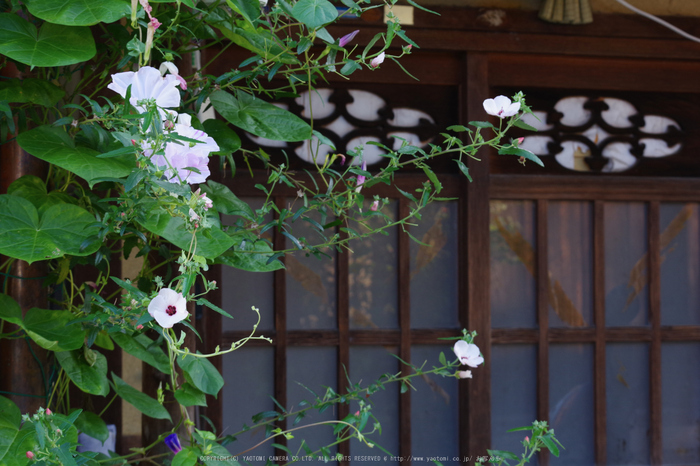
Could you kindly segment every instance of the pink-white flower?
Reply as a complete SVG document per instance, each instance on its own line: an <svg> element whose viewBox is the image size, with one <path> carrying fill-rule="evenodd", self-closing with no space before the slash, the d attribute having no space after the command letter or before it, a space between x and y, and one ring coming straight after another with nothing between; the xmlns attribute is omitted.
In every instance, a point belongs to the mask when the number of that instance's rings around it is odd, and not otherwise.
<svg viewBox="0 0 700 466"><path fill-rule="evenodd" d="M107 87L125 98L128 87L131 86L131 91L130 104L142 113L146 111L146 106L136 104L141 101L150 100L154 100L159 109L161 115L161 119L165 120L166 113L159 108L175 108L180 106L180 93L176 88L179 83L178 79L174 75L169 75L162 77L160 72L156 69L149 66L144 66L136 72L123 72L112 75L112 82Z"/></svg>
<svg viewBox="0 0 700 466"><path fill-rule="evenodd" d="M475 367L484 362L483 356L481 357L479 348L476 345L468 343L463 340L458 340L455 344L453 349L461 364L471 367Z"/></svg>
<svg viewBox="0 0 700 466"><path fill-rule="evenodd" d="M165 75L167 71L168 72L177 78L180 84L181 89L186 90L187 88L187 84L185 80L179 75L179 71L176 65L171 62L166 61L161 64L159 68L161 75Z"/></svg>
<svg viewBox="0 0 700 466"><path fill-rule="evenodd" d="M201 199L204 203L204 207L205 211L213 207L213 203L211 199L208 198L206 194L203 194L201 198Z"/></svg>
<svg viewBox="0 0 700 466"><path fill-rule="evenodd" d="M200 220L200 216L191 208L189 210L189 216L191 221L194 222Z"/></svg>
<svg viewBox="0 0 700 466"><path fill-rule="evenodd" d="M379 200L374 200L371 205L370 210L375 212L378 210L379 206Z"/></svg>
<svg viewBox="0 0 700 466"><path fill-rule="evenodd" d="M355 192L359 193L361 191L363 183L365 182L366 178L364 175L359 175L357 176ZM363 161L361 167L362 171L366 171L367 166L365 161Z"/></svg>
<svg viewBox="0 0 700 466"><path fill-rule="evenodd" d="M156 297L151 300L148 307L148 312L162 328L172 328L173 325L185 319L189 314L186 308L186 300L182 294L168 288L162 288Z"/></svg>
<svg viewBox="0 0 700 466"><path fill-rule="evenodd" d="M472 374L470 370L466 370L468 371L458 371L457 374L459 378L463 379L468 378L472 378Z"/></svg>
<svg viewBox="0 0 700 466"><path fill-rule="evenodd" d="M180 114L173 130L176 134L199 141L199 143L189 143L185 141L178 141L168 142L162 154L153 154L153 149L147 143L144 147L144 153L156 166L164 171L164 176L169 182L176 183L184 181L190 184L204 183L211 173L208 167L209 153L218 151L219 147L213 139L201 130L197 130L190 125L191 117L185 114Z"/></svg>
<svg viewBox="0 0 700 466"><path fill-rule="evenodd" d="M385 58L385 52L381 52L378 56L371 60L370 65L373 68L375 68L382 64Z"/></svg>
<svg viewBox="0 0 700 466"><path fill-rule="evenodd" d="M518 102L511 103L511 100L505 96L501 95L491 99L486 99L483 103L483 107L488 114L502 118L509 117L517 114L520 108L520 103Z"/></svg>
<svg viewBox="0 0 700 466"><path fill-rule="evenodd" d="M343 47L352 41L354 38L359 32L359 30L356 30L340 38L339 43L339 47Z"/></svg>

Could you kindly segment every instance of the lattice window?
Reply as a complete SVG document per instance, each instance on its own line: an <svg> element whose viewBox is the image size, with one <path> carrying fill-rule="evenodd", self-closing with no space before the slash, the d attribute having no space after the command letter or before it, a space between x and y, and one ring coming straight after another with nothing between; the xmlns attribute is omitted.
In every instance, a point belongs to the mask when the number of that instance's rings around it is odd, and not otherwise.
<svg viewBox="0 0 700 466"><path fill-rule="evenodd" d="M523 120L539 130L538 134L526 137L521 146L540 156L551 157L560 165L570 170L600 172L623 172L648 158L668 157L679 152L683 145L683 134L679 123L666 116L640 113L632 103L618 98L604 97L571 96L560 99L550 111L536 110L535 117L528 115Z"/></svg>
<svg viewBox="0 0 700 466"><path fill-rule="evenodd" d="M317 138L301 143L291 143L270 140L248 135L250 140L266 149L282 149L293 153L303 161L311 163L315 161L322 162L328 154L356 152L362 146L362 156L369 166L381 162L385 151L372 142L396 149L400 148L403 140L424 149L438 132L435 119L425 111L415 108L393 106L385 99L374 93L365 90L349 89L319 89L311 93L305 92L291 102L282 102L275 104L289 110L308 121L313 118L314 129L333 142L335 150L327 145L320 145ZM359 165L360 159L356 158L352 162Z"/></svg>

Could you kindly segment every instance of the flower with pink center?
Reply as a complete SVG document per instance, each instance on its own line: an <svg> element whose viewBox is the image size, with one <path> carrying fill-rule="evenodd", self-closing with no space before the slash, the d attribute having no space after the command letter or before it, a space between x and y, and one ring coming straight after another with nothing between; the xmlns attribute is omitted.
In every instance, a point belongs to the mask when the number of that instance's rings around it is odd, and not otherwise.
<svg viewBox="0 0 700 466"><path fill-rule="evenodd" d="M480 356L480 351L478 347L463 340L458 340L455 344L453 349L461 364L471 367L475 367L484 362L484 358Z"/></svg>
<svg viewBox="0 0 700 466"><path fill-rule="evenodd" d="M517 114L520 109L520 102L515 102L511 103L511 100L505 96L501 95L491 99L487 99L483 102L483 106L486 112L491 115L496 116L502 119Z"/></svg>
<svg viewBox="0 0 700 466"><path fill-rule="evenodd" d="M172 328L173 325L185 319L189 314L186 308L186 300L182 294L168 288L162 288L156 297L152 299L148 306L148 312L162 328Z"/></svg>
<svg viewBox="0 0 700 466"><path fill-rule="evenodd" d="M372 68L376 68L381 64L382 64L385 58L385 52L381 52L378 56L371 60L370 65Z"/></svg>

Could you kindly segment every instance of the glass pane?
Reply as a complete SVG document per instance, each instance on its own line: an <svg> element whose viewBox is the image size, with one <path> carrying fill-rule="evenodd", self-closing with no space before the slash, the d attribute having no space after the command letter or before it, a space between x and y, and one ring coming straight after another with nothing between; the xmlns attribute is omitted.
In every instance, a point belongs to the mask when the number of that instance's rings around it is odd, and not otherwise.
<svg viewBox="0 0 700 466"><path fill-rule="evenodd" d="M535 204L531 201L491 201L491 240L490 244L491 302L492 324L493 328L531 328L537 326L535 273L536 269L535 238Z"/></svg>
<svg viewBox="0 0 700 466"><path fill-rule="evenodd" d="M377 431L367 438L398 457L399 451L399 384L391 384L386 386L386 390L380 390L370 396L367 400L372 406L371 412L378 420L381 425L381 436ZM374 346L360 347L356 346L350 348L350 376L353 384L359 384L364 388L375 382L382 375L386 373L395 374L399 371L398 362L390 353L397 354L397 349ZM351 464L355 465L366 464L368 461L360 461L357 456L370 456L383 455L376 446L372 448L354 438L351 442ZM351 412L356 412L360 407L354 402L351 406ZM398 464L398 462L381 461L382 464ZM367 430L371 430L371 426L374 421L370 419Z"/></svg>
<svg viewBox="0 0 700 466"><path fill-rule="evenodd" d="M230 331L234 330L245 331L251 330L257 321L257 314L250 308L254 306L259 309L261 318L259 330L274 330L274 290L273 273L250 272L227 266L222 266L222 283L217 285L221 289L222 301L222 308L232 315L234 319L222 317L222 331ZM264 200L259 198L241 198L255 210L262 208ZM237 218L233 216L222 216L222 225L233 225ZM264 237L271 241L271 235L267 232ZM273 216L267 215L264 220L270 221Z"/></svg>
<svg viewBox="0 0 700 466"><path fill-rule="evenodd" d="M427 206L423 211L422 221L415 227L411 227L411 234L430 247L411 241L410 245L411 281L410 295L411 307L411 328L458 328L458 238L457 234L458 218L457 202L436 202Z"/></svg>
<svg viewBox="0 0 700 466"><path fill-rule="evenodd" d="M326 387L330 387L337 392L337 352L335 347L289 347L287 354L287 396L288 406L296 410L301 400L312 404L317 397L322 398L326 391ZM288 440L288 448L295 454L300 449L302 439L306 441L307 445L314 451L331 444L337 439L333 433L334 424L311 427L295 432L294 439ZM311 410L298 425L305 425L323 421L337 419L337 407L333 406L320 413L316 410ZM337 453L337 447L330 448L331 454ZM287 424L288 429L292 427L290 419ZM303 448L298 455L304 456ZM337 464L333 461L327 464Z"/></svg>
<svg viewBox="0 0 700 466"><path fill-rule="evenodd" d="M698 218L698 208L696 204L662 204L660 208L660 220L661 274L661 319L662 325L700 325L700 256L700 222Z"/></svg>
<svg viewBox="0 0 700 466"><path fill-rule="evenodd" d="M605 294L606 326L643 326L648 324L648 284L649 280L648 269L647 209L644 203L606 203L604 207L605 275Z"/></svg>
<svg viewBox="0 0 700 466"><path fill-rule="evenodd" d="M650 459L649 442L650 417L649 378L649 348L647 343L611 343L606 346L606 408L607 430L607 462L612 465L632 465L649 464Z"/></svg>
<svg viewBox="0 0 700 466"><path fill-rule="evenodd" d="M517 427L528 426L537 418L537 349L535 345L493 345L491 355L491 385L492 389L491 404L492 417L491 422L492 438L491 445L493 449L510 451L519 454L522 450L522 441L525 435L521 432L514 432L508 433L507 430ZM537 464L536 456L531 464Z"/></svg>
<svg viewBox="0 0 700 466"><path fill-rule="evenodd" d="M288 330L329 329L337 329L337 293L336 280L337 254L335 249L325 249L324 254L318 257L296 253L286 255L285 259L287 283L286 289L287 323ZM292 224L292 234L300 241L307 244L323 244L324 238L312 224L300 219ZM324 219L317 213L313 213L309 216L322 225L331 222L335 219L327 215ZM292 241L287 238L286 247L291 249L295 247Z"/></svg>
<svg viewBox="0 0 700 466"><path fill-rule="evenodd" d="M265 439L265 428L263 427L240 433L244 425L252 426L252 416L258 413L275 409L270 397L274 392L274 348L245 347L236 351L223 356L223 376L226 382L221 392L223 409L222 434L227 435L235 434L237 440L227 445L227 449L234 455L247 450ZM272 441L268 441L261 446L247 453L251 455L269 456L273 454ZM255 390L251 390L251 380L255 385Z"/></svg>
<svg viewBox="0 0 700 466"><path fill-rule="evenodd" d="M592 325L592 204L587 202L550 202L548 210L548 267L550 283L549 294L549 303L550 307L549 320L550 327L583 327Z"/></svg>
<svg viewBox="0 0 700 466"><path fill-rule="evenodd" d="M376 234L363 239L353 241L350 246L352 250L349 256L349 307L350 329L376 328L398 328L398 297L397 252L398 248L396 227L388 231L388 236ZM361 233L367 232L368 228L378 228L388 224L384 217L373 216L366 219L367 226L355 224L351 227ZM397 202L394 201L383 208L380 212L393 221L396 219ZM368 198L365 202L365 211L370 212L371 202Z"/></svg>
<svg viewBox="0 0 700 466"><path fill-rule="evenodd" d="M594 447L594 409L593 370L593 344L557 344L550 346L549 357L550 361L549 374L550 379L549 390L550 427L554 429L558 439L565 447L557 461L559 464L589 466L595 464Z"/></svg>
<svg viewBox="0 0 700 466"><path fill-rule="evenodd" d="M700 343L662 343L662 413L663 459L665 464L682 464L687 465L700 463L700 396L700 371L698 371L698 361L700 361Z"/></svg>
<svg viewBox="0 0 700 466"><path fill-rule="evenodd" d="M458 387L459 381L453 378L445 378L434 375L429 375L424 378L412 379L417 391L411 391L411 431L412 453L413 457L422 456L449 458L444 464L451 464L452 457L459 457L459 429L458 422L459 410ZM411 356L412 363L419 366L427 361L426 367L431 367L438 364L438 358L441 351L445 352L447 357L452 357L446 353L451 350L444 346L413 346ZM475 368L472 372L475 378L479 376L479 371Z"/></svg>

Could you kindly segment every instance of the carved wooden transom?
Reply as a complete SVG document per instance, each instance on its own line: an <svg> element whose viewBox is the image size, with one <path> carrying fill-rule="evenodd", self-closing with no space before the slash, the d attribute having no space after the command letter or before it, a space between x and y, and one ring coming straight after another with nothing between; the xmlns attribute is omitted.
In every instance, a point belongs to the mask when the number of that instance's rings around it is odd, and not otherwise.
<svg viewBox="0 0 700 466"><path fill-rule="evenodd" d="M392 108L383 98L374 93L363 90L349 89L319 89L311 93L305 92L291 102L275 104L289 110L307 121L313 120L313 128L334 143L335 149L320 143L316 137L302 143L290 143L270 140L248 135L250 140L266 149L277 148L292 152L303 161L323 163L327 155L335 153L345 154L361 152L363 160L369 165L382 161L384 150L370 142L379 143L395 150L401 147L403 139L416 146L423 148L427 146L437 132L434 117L421 110L403 107ZM357 156L352 163L357 164L362 163Z"/></svg>
<svg viewBox="0 0 700 466"><path fill-rule="evenodd" d="M538 134L526 137L520 147L531 151L539 156L552 156L562 166L571 170L601 172L622 172L641 162L646 158L666 157L678 153L682 146L682 134L680 125L672 119L664 116L639 113L635 106L626 100L609 97L594 98L581 96L573 96L560 99L550 111L534 111L536 118L527 114L522 120L538 129Z"/></svg>

